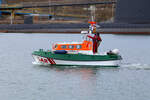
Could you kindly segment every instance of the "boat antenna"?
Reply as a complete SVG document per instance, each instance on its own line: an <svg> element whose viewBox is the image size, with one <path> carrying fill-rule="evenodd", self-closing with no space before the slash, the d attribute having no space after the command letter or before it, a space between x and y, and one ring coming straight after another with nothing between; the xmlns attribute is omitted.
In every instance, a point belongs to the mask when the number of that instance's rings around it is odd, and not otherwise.
<svg viewBox="0 0 150 100"><path fill-rule="evenodd" d="M96 6L95 5L91 5L90 7L91 15L91 19L90 17L91 21L88 23L90 23L89 28L90 32L89 30L89 34L95 34L96 33L96 29L100 27L100 26L96 24L96 13L95 15L96 11Z"/></svg>
<svg viewBox="0 0 150 100"><path fill-rule="evenodd" d="M89 27L89 34L97 33L96 32L96 28L95 15L95 5L91 5L90 7L91 15L91 21L87 22L90 24Z"/></svg>

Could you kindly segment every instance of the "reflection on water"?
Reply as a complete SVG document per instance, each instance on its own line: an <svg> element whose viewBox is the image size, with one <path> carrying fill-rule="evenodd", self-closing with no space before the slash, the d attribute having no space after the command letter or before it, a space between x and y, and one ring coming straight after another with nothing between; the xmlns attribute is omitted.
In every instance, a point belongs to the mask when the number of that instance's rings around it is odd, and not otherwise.
<svg viewBox="0 0 150 100"><path fill-rule="evenodd" d="M149 60L150 58L150 54L149 50L150 48L147 44L150 40L150 36L144 36L138 35L134 36L130 35L101 35L103 41L99 50L102 52L112 49L117 48L120 50L120 54L123 56L123 60L121 66L116 68L97 67L91 68L72 66L73 67L63 66L36 66L31 63L33 60L31 56L32 51L37 50L40 48L49 49L51 48L51 44L55 42L68 41L72 41L72 36L74 40L80 41L81 39L79 34L0 34L0 62L0 97L4 100L100 100L98 99L105 100L149 100L150 96L149 94L150 92L149 86L150 80L150 64Z"/></svg>

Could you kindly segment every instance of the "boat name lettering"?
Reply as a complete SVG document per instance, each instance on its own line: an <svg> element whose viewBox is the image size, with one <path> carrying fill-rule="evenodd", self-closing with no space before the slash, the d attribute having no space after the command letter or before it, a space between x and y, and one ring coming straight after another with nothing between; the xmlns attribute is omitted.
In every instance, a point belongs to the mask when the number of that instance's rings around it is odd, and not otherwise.
<svg viewBox="0 0 150 100"><path fill-rule="evenodd" d="M48 60L45 58L39 58L39 62L40 61L44 63L48 63Z"/></svg>

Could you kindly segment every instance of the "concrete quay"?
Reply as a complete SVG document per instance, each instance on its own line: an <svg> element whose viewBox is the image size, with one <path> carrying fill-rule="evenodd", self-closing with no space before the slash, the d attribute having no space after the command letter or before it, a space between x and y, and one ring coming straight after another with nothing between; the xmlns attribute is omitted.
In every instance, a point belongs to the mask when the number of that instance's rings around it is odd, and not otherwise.
<svg viewBox="0 0 150 100"><path fill-rule="evenodd" d="M0 32L3 33L79 33L83 30L88 30L89 24L85 23L63 23L59 24L55 23L50 23L52 24L1 24L0 27ZM150 35L150 24L122 24L106 23L99 23L100 27L97 31L103 34L142 34L140 35L146 34Z"/></svg>

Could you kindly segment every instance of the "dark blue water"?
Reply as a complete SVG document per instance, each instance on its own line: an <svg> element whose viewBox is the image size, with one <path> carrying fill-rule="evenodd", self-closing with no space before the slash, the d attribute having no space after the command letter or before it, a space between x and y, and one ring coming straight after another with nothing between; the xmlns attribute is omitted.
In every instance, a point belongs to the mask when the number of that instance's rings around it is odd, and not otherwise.
<svg viewBox="0 0 150 100"><path fill-rule="evenodd" d="M77 68L73 67L71 68L65 67L57 68L50 66L41 66L31 65L33 60L31 55L32 51L42 48L46 50L51 48L51 44L56 42L69 41L75 40L76 41L81 41L81 36L78 34L2 34L1 32L0 37L0 99L3 100L149 100L150 98L150 50L150 45L149 47L150 40L150 36L144 35L101 35L103 41L99 50L101 52L116 48L120 50L120 54L122 55L123 59L121 66L118 68Z"/></svg>

